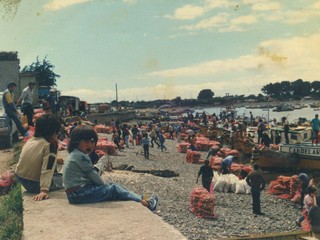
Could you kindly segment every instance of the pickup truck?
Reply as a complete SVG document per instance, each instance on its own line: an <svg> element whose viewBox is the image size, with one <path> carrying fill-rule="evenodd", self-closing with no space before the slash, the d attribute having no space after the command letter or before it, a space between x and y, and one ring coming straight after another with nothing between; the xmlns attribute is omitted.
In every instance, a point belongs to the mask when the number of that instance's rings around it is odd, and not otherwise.
<svg viewBox="0 0 320 240"><path fill-rule="evenodd" d="M11 148L12 146L14 141L17 141L18 137L18 132L15 123L11 120L9 118L6 114L3 105L2 100L3 92L0 92L0 149Z"/></svg>

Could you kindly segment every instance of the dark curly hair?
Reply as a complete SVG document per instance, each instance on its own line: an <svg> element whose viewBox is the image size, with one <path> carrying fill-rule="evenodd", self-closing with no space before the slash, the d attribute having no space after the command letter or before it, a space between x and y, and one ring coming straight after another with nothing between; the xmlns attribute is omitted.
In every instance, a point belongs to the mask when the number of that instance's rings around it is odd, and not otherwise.
<svg viewBox="0 0 320 240"><path fill-rule="evenodd" d="M73 150L78 148L81 140L89 140L93 139L95 141L95 145L96 145L98 140L98 136L94 128L90 126L83 125L79 125L73 129L70 135L70 141L68 147L68 151L70 154Z"/></svg>
<svg viewBox="0 0 320 240"><path fill-rule="evenodd" d="M45 114L36 119L35 126L35 132L34 137L42 137L46 139L47 141L54 133L58 133L60 130L60 123L58 119L55 115L51 114Z"/></svg>

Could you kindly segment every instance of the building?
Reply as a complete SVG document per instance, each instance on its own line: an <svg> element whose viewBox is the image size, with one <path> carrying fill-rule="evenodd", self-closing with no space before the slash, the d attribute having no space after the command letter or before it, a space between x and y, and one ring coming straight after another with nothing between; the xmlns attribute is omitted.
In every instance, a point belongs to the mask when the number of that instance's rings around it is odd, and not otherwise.
<svg viewBox="0 0 320 240"><path fill-rule="evenodd" d="M18 88L16 89L20 90L15 93L15 97L19 97L21 92L20 89L20 84L19 80L20 76L20 61L18 57L18 52L0 52L0 92L4 91L7 87L8 83L13 82L17 83Z"/></svg>

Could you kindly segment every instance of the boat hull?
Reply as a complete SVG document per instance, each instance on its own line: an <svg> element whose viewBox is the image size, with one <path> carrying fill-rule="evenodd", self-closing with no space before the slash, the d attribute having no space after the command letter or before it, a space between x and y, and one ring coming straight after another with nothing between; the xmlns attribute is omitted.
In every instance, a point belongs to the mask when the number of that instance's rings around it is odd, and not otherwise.
<svg viewBox="0 0 320 240"><path fill-rule="evenodd" d="M291 145L286 147L285 151L287 148L290 152L284 152L270 149L266 149L261 151L260 158L257 162L262 168L271 168L292 169L318 170L320 170L320 147L314 147L310 148L306 145L304 148L305 155L300 152L295 151L298 149L304 149L300 146ZM313 152L316 154L307 154Z"/></svg>

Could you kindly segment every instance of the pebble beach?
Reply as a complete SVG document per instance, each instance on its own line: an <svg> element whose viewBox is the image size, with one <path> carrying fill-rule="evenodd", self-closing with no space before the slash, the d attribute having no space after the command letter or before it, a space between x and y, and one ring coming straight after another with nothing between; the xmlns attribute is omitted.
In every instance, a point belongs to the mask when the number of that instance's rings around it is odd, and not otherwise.
<svg viewBox="0 0 320 240"><path fill-rule="evenodd" d="M133 170L171 170L180 175L176 177L168 178L156 176L146 173L139 173L123 170L114 170L111 172L105 172L102 177L107 181L111 181L122 185L134 192L145 196L157 195L159 198L158 208L155 214L159 215L164 221L172 225L182 233L187 239L218 239L245 236L252 234L261 234L280 233L301 230L296 225L295 221L300 213L297 205L288 200L276 198L276 196L270 195L264 190L261 194L261 210L266 214L263 216L257 216L252 213L251 195L230 193L215 192L216 204L215 215L215 219L206 219L198 218L189 210L190 196L191 191L196 187L201 185L201 178L198 186L196 183L197 174L201 165L186 163L185 158L186 154L177 152L177 141L167 139L165 143L167 150L162 152L157 146L150 148L150 155L149 159L144 159L142 146L132 146L130 143L130 147L118 152L118 156L110 156L114 169L124 164L129 166L133 166ZM207 152L201 152L201 159L205 158ZM106 135L110 140L112 135Z"/></svg>

